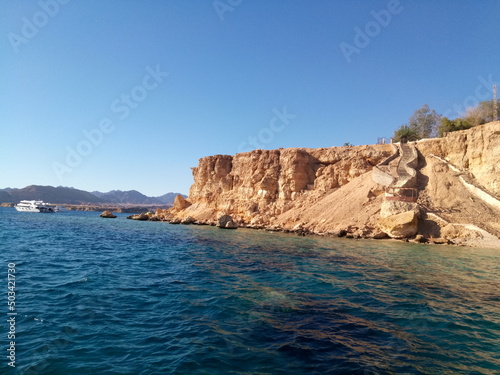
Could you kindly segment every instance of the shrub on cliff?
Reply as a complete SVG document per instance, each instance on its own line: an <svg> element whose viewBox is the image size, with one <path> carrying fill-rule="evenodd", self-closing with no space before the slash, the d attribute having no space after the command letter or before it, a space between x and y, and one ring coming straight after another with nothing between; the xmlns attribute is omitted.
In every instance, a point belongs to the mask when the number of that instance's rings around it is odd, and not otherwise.
<svg viewBox="0 0 500 375"><path fill-rule="evenodd" d="M405 125L400 126L395 132L393 138L395 142L402 142L415 141L419 139L420 139L419 134L413 129L409 126L405 124Z"/></svg>
<svg viewBox="0 0 500 375"><path fill-rule="evenodd" d="M441 123L438 129L438 136L441 137L445 134L444 133L457 131L460 130L464 130L468 129L472 127L472 124L468 121L464 119L458 118L454 120L451 120L445 117L441 118Z"/></svg>
<svg viewBox="0 0 500 375"><path fill-rule="evenodd" d="M465 114L461 117L472 125L470 126L476 126L484 124L495 120L494 111L494 102L491 100L480 102L477 106L467 108ZM500 118L500 104L497 103L497 118Z"/></svg>

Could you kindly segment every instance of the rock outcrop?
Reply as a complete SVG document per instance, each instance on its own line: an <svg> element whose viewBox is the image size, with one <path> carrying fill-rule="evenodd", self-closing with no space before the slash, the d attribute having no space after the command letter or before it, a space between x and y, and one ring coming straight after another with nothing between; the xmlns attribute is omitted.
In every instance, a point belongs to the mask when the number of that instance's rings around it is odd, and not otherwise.
<svg viewBox="0 0 500 375"><path fill-rule="evenodd" d="M107 218L116 218L117 216L112 213L114 212L107 210L105 211L103 211L100 215L100 217Z"/></svg>
<svg viewBox="0 0 500 375"><path fill-rule="evenodd" d="M139 214L131 215L126 218L129 219L141 221L146 221L151 220L152 216L150 213L141 213Z"/></svg>
<svg viewBox="0 0 500 375"><path fill-rule="evenodd" d="M172 212L173 209L166 209L158 208L155 213L154 216L155 219L159 221L169 221L173 219L174 215Z"/></svg>
<svg viewBox="0 0 500 375"><path fill-rule="evenodd" d="M238 227L239 226L235 223L230 215L222 215L217 221L217 225L219 228L226 229L237 229Z"/></svg>
<svg viewBox="0 0 500 375"><path fill-rule="evenodd" d="M404 238L408 238L413 236L417 234L418 230L418 215L413 211L403 211L403 212L379 219L378 223L381 230L392 238L400 239Z"/></svg>
<svg viewBox="0 0 500 375"><path fill-rule="evenodd" d="M387 234L389 237L399 239L412 237L418 233L418 228L419 208L418 203L401 201L389 201L385 200L381 206L380 219L378 220L378 224L381 231Z"/></svg>
<svg viewBox="0 0 500 375"><path fill-rule="evenodd" d="M393 144L380 145L307 149L256 150L235 155L218 155L202 158L193 170L194 181L187 201L179 199L168 213L156 212L167 221L180 222L187 219L193 223L217 225L220 216L229 215L234 223L240 226L305 233L328 234L340 236L382 238L388 235L395 238L406 238L419 234L419 243L431 238L459 236L467 234L468 238L475 238L473 227L467 227L467 231L451 226L440 232L450 224L474 224L477 228L495 236L500 237L500 209L464 188L460 176L467 176L467 182L494 197L500 196L500 121L450 134L443 138L426 140L403 146L396 152ZM389 202L386 197L388 187L400 189L411 188L419 193L418 202L413 196L406 200ZM458 168L452 171L451 164Z"/></svg>
<svg viewBox="0 0 500 375"><path fill-rule="evenodd" d="M232 156L228 155L219 155L202 158L197 168L193 168L194 183L190 189L189 198L193 205L184 210L180 215L203 216L201 220L215 221L220 214L228 214L239 222L247 224L261 220L266 223L293 208L296 202L313 191L315 195L324 195L337 189L369 171L378 163L392 154L392 147L388 145L345 147L318 149L301 149L257 150ZM200 211L205 211L205 215Z"/></svg>
<svg viewBox="0 0 500 375"><path fill-rule="evenodd" d="M174 200L173 208L178 211L183 210L191 205L192 204L181 195L180 194L176 196Z"/></svg>

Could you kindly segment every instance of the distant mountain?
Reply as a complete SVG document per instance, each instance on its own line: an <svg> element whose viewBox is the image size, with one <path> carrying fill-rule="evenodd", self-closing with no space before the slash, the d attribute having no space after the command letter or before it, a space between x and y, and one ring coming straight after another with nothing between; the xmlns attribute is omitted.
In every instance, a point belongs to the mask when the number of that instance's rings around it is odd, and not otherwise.
<svg viewBox="0 0 500 375"><path fill-rule="evenodd" d="M0 190L0 202L5 203L11 203L11 199L12 199L10 194L6 191L2 190Z"/></svg>
<svg viewBox="0 0 500 375"><path fill-rule="evenodd" d="M12 189L10 188L0 189L0 203L16 203L22 200L42 200L48 203L69 204L100 204L104 203L136 205L171 205L178 194L171 192L158 197L149 197L135 190L125 191L115 190L105 193L96 191L91 192L75 189L71 187L57 187L47 186L31 185L21 189Z"/></svg>
<svg viewBox="0 0 500 375"><path fill-rule="evenodd" d="M109 191L111 192L104 193L97 191L92 192L95 196L104 200L107 202L121 204L153 205L166 205L173 204L175 197L180 193L175 193L171 192L158 197L149 197L135 190L126 191L116 190ZM187 197L184 194L183 197Z"/></svg>
<svg viewBox="0 0 500 375"><path fill-rule="evenodd" d="M68 187L57 187L47 186L31 185L21 189L0 189L0 201L3 203L17 203L21 200L42 200L48 203L73 204L88 204L105 203L105 201L86 191L76 189Z"/></svg>
<svg viewBox="0 0 500 375"><path fill-rule="evenodd" d="M161 204L161 202L146 196L139 192L135 190L125 191L117 190L113 190L106 193L103 193L98 191L94 191L91 193L109 203L124 204L128 203L135 204Z"/></svg>

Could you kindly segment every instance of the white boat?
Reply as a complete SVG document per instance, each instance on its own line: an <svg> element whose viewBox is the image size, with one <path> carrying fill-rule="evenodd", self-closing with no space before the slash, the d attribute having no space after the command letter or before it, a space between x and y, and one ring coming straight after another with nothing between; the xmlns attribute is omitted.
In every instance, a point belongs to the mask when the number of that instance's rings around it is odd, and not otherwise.
<svg viewBox="0 0 500 375"><path fill-rule="evenodd" d="M54 209L47 204L42 201L31 200L31 201L26 200L22 200L21 202L14 206L17 211L24 212L33 212L50 213L54 212Z"/></svg>

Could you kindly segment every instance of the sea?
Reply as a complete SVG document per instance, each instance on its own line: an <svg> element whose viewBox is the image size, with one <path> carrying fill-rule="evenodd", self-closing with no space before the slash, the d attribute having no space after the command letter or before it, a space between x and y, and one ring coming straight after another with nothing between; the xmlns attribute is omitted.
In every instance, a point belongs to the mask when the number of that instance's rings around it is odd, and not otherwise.
<svg viewBox="0 0 500 375"><path fill-rule="evenodd" d="M446 246L432 246L380 240L362 240L299 236L247 229L224 230L208 226L192 226L128 220L120 212L115 220L100 218L98 212L21 213L12 208L0 208L1 288L0 374L58 375L111 374L147 375L152 374L364 374L500 374L500 250Z"/></svg>

